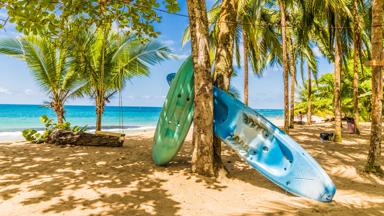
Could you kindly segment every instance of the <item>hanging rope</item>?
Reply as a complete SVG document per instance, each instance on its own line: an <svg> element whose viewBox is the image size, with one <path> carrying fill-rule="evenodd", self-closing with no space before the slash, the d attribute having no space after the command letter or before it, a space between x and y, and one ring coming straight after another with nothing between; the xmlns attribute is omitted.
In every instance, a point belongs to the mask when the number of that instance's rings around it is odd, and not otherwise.
<svg viewBox="0 0 384 216"><path fill-rule="evenodd" d="M124 113L122 92L123 91L119 90L119 105L120 111L119 124L121 133L124 133Z"/></svg>
<svg viewBox="0 0 384 216"><path fill-rule="evenodd" d="M119 88L119 120L120 132L123 133L124 133L124 116L123 99L122 95L123 83ZM119 45L121 45L122 40L121 36L122 30L121 32L121 28L118 28L117 35L119 41ZM121 62L118 63L121 64ZM122 76L121 78L123 78Z"/></svg>

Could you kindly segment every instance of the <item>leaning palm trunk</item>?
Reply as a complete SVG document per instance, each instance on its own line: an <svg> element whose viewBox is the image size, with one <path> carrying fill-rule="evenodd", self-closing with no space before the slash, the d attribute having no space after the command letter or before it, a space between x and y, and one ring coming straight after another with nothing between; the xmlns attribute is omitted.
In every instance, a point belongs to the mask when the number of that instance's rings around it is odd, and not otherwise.
<svg viewBox="0 0 384 216"><path fill-rule="evenodd" d="M216 176L221 165L220 161L215 160L214 153L215 152L213 140L213 94L212 96L213 87L211 77L209 53L208 32L208 20L206 10L205 1L201 0L187 0L188 11L190 23L190 29L192 50L192 54L194 69L194 114L193 142L194 148L192 158L192 171L207 176Z"/></svg>
<svg viewBox="0 0 384 216"><path fill-rule="evenodd" d="M295 108L294 109L295 98L295 91L296 73L295 54L294 50L293 43L292 39L290 39L290 62L291 76L291 80L290 105L290 128L294 128L294 118L295 112L294 114Z"/></svg>
<svg viewBox="0 0 384 216"><path fill-rule="evenodd" d="M233 58L234 42L236 23L236 16L238 0L223 0L217 26L217 39L215 60L214 71L214 84L218 87L227 91L229 90L230 86L230 81L233 71ZM225 170L221 160L221 142L219 138L215 136L214 139L215 160L220 166L220 170Z"/></svg>
<svg viewBox="0 0 384 216"><path fill-rule="evenodd" d="M307 107L307 125L311 125L312 121L312 108L311 103L312 103L311 99L312 95L312 90L311 73L311 69L309 65L308 66L308 90Z"/></svg>
<svg viewBox="0 0 384 216"><path fill-rule="evenodd" d="M359 41L359 33L358 12L358 1L354 0L353 13L353 25L354 23L353 40L354 51L353 62L354 62L353 67L353 71L354 75L353 80L353 108L355 127L355 133L359 134L359 110L358 105L359 103L358 98L359 94L358 90L359 84L358 63L358 49L360 48Z"/></svg>
<svg viewBox="0 0 384 216"><path fill-rule="evenodd" d="M244 67L244 104L248 106L248 96L249 92L248 87L249 80L248 63L248 52L247 41L248 41L247 37L247 33L246 33L243 28L243 43Z"/></svg>
<svg viewBox="0 0 384 216"><path fill-rule="evenodd" d="M335 134L334 141L336 142L340 142L342 141L341 120L341 57L342 53L341 38L341 32L339 22L340 22L339 17L340 16L336 15L336 25L335 32L336 36L335 49L335 66L334 85L335 83L334 92L334 104L335 126Z"/></svg>
<svg viewBox="0 0 384 216"><path fill-rule="evenodd" d="M382 127L382 102L383 94L382 77L383 52L383 31L382 27L383 21L383 14L384 2L381 0L373 0L372 19L372 32L371 36L373 64L372 75L372 97L371 128L370 144L367 162L366 167L366 171L371 172L377 172L382 171L380 167L381 165L380 159L381 153Z"/></svg>
<svg viewBox="0 0 384 216"><path fill-rule="evenodd" d="M215 85L224 90L228 91L230 87L230 79L232 75L233 71L233 59L234 41L236 24L236 20L237 0L223 0L221 7L220 18L219 16L217 27L217 39L215 60L214 71L214 79Z"/></svg>
<svg viewBox="0 0 384 216"><path fill-rule="evenodd" d="M287 46L286 25L286 17L285 4L284 0L279 0L280 12L281 18L282 42L283 62L283 66L284 86L284 128L285 132L289 133L289 84L288 78L289 80L288 65L288 57Z"/></svg>

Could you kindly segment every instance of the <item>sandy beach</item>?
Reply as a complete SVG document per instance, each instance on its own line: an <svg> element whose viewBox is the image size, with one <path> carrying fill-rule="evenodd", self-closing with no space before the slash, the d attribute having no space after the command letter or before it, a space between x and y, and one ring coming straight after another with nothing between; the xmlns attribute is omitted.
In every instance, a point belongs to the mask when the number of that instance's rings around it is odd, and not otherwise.
<svg viewBox="0 0 384 216"><path fill-rule="evenodd" d="M322 203L291 195L274 185L239 159L235 153L226 147L223 152L223 160L231 176L217 181L190 173L191 150L191 137L189 136L182 150L172 163L165 167L156 167L151 160L151 147L153 131L130 134L122 148L80 147L27 144L23 142L0 144L0 215L161 215L230 215L234 216L259 215L384 215L384 178L365 174L361 172L365 162L368 148L369 124L363 124L362 136L348 135L345 130L343 144L338 144L331 142L321 143L318 137L319 131L332 131L332 124L324 123L311 126L298 126L290 133L324 168L336 184L337 190L333 203Z"/></svg>

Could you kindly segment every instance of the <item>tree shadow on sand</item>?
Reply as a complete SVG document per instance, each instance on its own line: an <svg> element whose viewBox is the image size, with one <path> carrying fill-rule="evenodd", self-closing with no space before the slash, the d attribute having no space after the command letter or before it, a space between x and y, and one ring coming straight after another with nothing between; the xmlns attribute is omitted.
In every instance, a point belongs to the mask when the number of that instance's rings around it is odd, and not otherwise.
<svg viewBox="0 0 384 216"><path fill-rule="evenodd" d="M85 214L110 215L178 215L182 205L180 200L176 200L164 186L172 184L172 178L163 178L157 173L164 173L169 176L176 175L181 176L187 181L194 181L205 186L209 190L222 191L228 187L225 182L204 177L191 173L190 166L192 147L191 141L186 142L178 155L168 166L160 167L154 165L151 159L151 147L152 139L144 137L137 137L127 140L122 148L84 147L22 144L0 145L0 203L17 197L21 192L30 194L19 201L24 206L45 203L45 207L41 210L41 214L64 214L69 213L73 210L79 210ZM255 211L245 215L282 215L286 214L297 215L339 215L344 212L349 215L361 212L370 213L365 215L376 215L384 213L383 202L367 200L363 202L353 198L355 192L365 196L382 196L383 179L362 173L355 167L362 167L365 162L368 147L366 141L368 131L364 131L360 137L346 136L344 144L328 143L320 143L317 132L327 130L327 127L313 126L298 126L290 133L323 167L334 181L338 190L346 191L351 194L349 198L345 193L332 204L324 204L293 196L286 193L239 159L233 151L224 146L223 151L223 161L230 174L230 178L242 181L257 187L287 195L285 200L265 200L255 204Z"/></svg>
<svg viewBox="0 0 384 216"><path fill-rule="evenodd" d="M74 209L87 210L92 210L99 215L176 215L179 208L179 203L171 198L166 190L161 188L165 180L151 176L157 167L148 161L140 161L139 158L150 158L150 153L143 151L137 151L126 145L122 148L73 147L63 147L48 145L20 145L16 146L1 146L0 151L1 162L0 167L0 202L16 197L20 191L32 193L32 195L21 200L22 205L31 205L44 202L53 203L47 208L41 209L41 213L51 214L56 213L65 213ZM136 143L138 149L149 148ZM86 190L86 194L81 193Z"/></svg>

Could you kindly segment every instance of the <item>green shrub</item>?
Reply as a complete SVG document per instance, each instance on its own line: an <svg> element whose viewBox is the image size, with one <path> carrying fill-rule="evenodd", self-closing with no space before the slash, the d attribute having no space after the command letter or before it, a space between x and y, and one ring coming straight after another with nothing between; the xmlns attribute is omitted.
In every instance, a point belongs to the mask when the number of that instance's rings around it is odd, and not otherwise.
<svg viewBox="0 0 384 216"><path fill-rule="evenodd" d="M34 143L42 143L46 141L49 136L54 130L58 129L70 131L76 134L84 132L87 130L87 126L79 127L81 126L74 126L72 129L70 122L65 122L62 124L55 123L54 119L49 119L48 116L44 115L40 117L40 121L44 126L44 132L40 133L33 129L27 129L22 131L22 135L26 140L27 141Z"/></svg>

